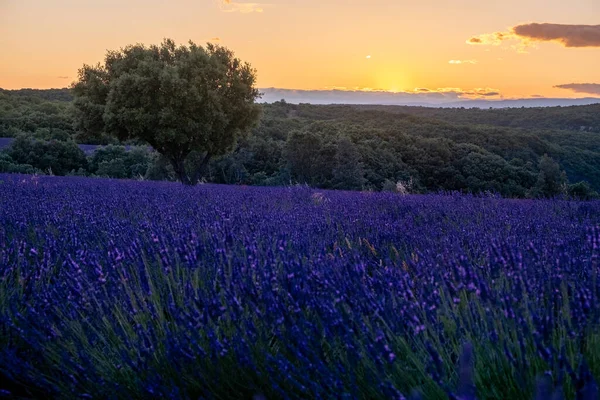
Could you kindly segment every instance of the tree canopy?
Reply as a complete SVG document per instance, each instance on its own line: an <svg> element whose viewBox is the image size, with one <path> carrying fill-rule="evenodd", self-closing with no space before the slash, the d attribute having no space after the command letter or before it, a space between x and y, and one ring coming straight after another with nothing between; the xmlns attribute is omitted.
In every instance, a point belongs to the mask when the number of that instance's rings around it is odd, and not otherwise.
<svg viewBox="0 0 600 400"><path fill-rule="evenodd" d="M84 65L79 72L78 80L72 87L75 98L75 121L78 129L87 132L89 136L108 134L122 140L136 140L146 142L168 159L181 182L187 184L196 184L211 158L224 154L233 148L238 138L245 135L258 121L261 109L255 101L260 95L255 87L256 71L248 64L235 57L233 52L224 47L211 44L201 47L190 41L188 46L177 46L172 40L166 39L159 45L131 45L116 51L108 51L103 65L99 64L95 66ZM189 165L188 159L195 161L194 165Z"/></svg>

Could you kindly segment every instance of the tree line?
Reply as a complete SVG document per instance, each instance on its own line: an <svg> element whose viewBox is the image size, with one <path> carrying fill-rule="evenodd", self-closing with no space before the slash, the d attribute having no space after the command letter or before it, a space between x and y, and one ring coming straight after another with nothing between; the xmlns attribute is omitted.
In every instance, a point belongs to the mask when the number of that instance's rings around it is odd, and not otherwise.
<svg viewBox="0 0 600 400"><path fill-rule="evenodd" d="M400 183L416 193L436 191L493 192L509 197L534 197L564 194L585 198L593 197L600 184L600 154L597 136L567 141L572 132L519 130L484 126L458 126L420 117L415 118L379 110L358 110L349 106L326 106L298 105L279 102L264 105L261 123L246 137L238 141L233 152L215 158L208 163L205 178L206 182L252 185L284 185L303 183L319 188L353 190L397 191ZM146 146L133 146L128 150L124 146L106 141L88 156L77 145L78 134L47 121L39 127L28 125L9 131L17 137L10 146L0 151L0 172L43 173L137 179L177 180L177 175L169 161ZM568 145L560 143L555 137L566 141ZM577 132L578 137L591 134Z"/></svg>
<svg viewBox="0 0 600 400"><path fill-rule="evenodd" d="M285 184L299 182L322 188L360 190L397 190L399 183L405 187L408 183L413 192L457 191L473 193L492 192L509 197L535 197L565 194L588 198L600 187L600 138L598 134L577 132L581 140L567 140L574 132L505 128L492 126L451 124L427 117L420 117L384 110L373 110L358 106L319 106L304 104L298 105L279 102L265 105L262 122L247 139L241 140L234 152L221 158L211 165L211 180L222 183L267 184ZM562 145L556 138L564 140L567 145Z"/></svg>
<svg viewBox="0 0 600 400"><path fill-rule="evenodd" d="M288 104L284 101L261 105L254 103L259 93L254 87L254 71L226 49L216 46L177 46L167 39L159 47L138 45L107 53L104 65L85 66L80 71L78 80L71 89L0 91L0 137L17 137L10 146L0 152L0 172L42 173L166 180L193 183L201 178L206 182L253 185L286 185L299 183L329 189L415 192L456 191L470 193L494 192L507 197L536 197L564 195L592 199L600 188L600 105L519 109L441 109L420 107ZM77 143L105 145L87 156Z"/></svg>

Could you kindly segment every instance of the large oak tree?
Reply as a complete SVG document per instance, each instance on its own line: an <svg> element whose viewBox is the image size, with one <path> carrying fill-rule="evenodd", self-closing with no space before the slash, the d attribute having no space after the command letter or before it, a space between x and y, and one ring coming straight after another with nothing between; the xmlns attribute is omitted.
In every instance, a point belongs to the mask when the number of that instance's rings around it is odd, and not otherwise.
<svg viewBox="0 0 600 400"><path fill-rule="evenodd" d="M254 102L261 95L255 87L256 71L247 63L241 61L227 48L208 43L205 48L190 41L188 46L177 46L172 40L166 39L159 45L146 46L141 44L131 45L116 51L108 51L103 64L93 66L85 65L79 71L78 81L73 84L72 89L75 96L76 123L78 128L90 135L110 134L123 141L132 139L144 141L169 160L181 182L187 184L195 184L202 176L210 159L231 150L239 137L246 134L259 119L260 106ZM186 167L186 161L189 157L200 161L195 165Z"/></svg>

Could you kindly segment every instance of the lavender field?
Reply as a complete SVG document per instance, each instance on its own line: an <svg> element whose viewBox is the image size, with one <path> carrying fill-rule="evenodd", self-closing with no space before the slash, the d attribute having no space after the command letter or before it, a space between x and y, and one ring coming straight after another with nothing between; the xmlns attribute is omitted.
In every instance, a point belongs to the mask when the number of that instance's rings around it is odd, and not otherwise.
<svg viewBox="0 0 600 400"><path fill-rule="evenodd" d="M530 399L562 398L592 399L598 396L595 380L600 378L600 202L534 201L451 195L403 196L391 193L317 191L304 187L277 188L207 185L188 187L176 184L95 179L0 175L0 395L28 398L171 399L333 398Z"/></svg>

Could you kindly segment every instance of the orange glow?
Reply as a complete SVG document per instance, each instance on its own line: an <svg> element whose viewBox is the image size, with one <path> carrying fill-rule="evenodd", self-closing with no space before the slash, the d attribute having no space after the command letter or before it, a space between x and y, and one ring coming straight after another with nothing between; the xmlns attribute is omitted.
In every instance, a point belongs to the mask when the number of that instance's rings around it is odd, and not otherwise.
<svg viewBox="0 0 600 400"><path fill-rule="evenodd" d="M490 39L490 32L505 32L524 21L556 22L565 20L578 24L595 24L600 13L600 1L572 0L564 8L547 6L547 0L506 0L499 2L428 0L417 2L405 0L369 0L348 2L344 0L272 0L268 1L178 0L88 0L6 0L0 2L0 88L34 87L39 88L64 87L72 82L83 63L93 64L102 60L107 49L115 49L133 43L157 43L167 36L182 44L191 39L200 44L211 41L227 46L258 69L258 86L301 89L347 88L351 90L368 88L390 91L412 91L416 88L438 89L452 87L468 92L480 88L495 88L505 98L538 96L557 97L582 97L587 95L554 87L575 82L600 83L600 47L568 48L556 44L536 41L523 52L507 39L491 46L466 44L472 38Z"/></svg>

